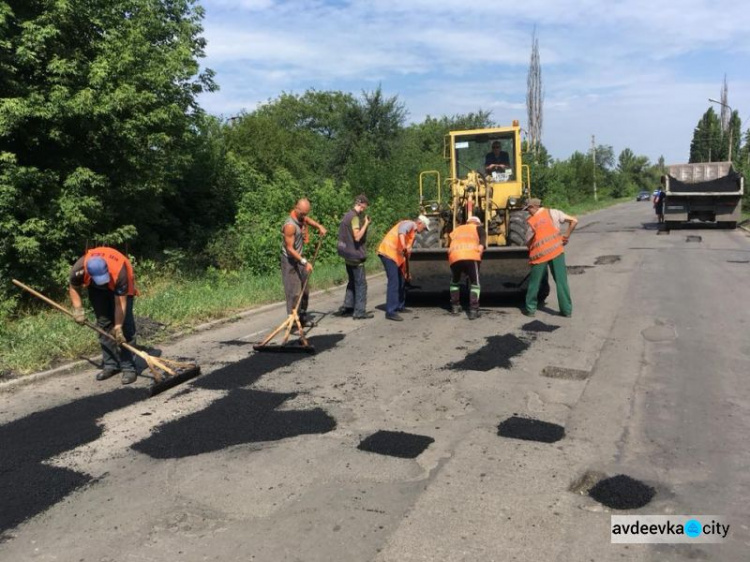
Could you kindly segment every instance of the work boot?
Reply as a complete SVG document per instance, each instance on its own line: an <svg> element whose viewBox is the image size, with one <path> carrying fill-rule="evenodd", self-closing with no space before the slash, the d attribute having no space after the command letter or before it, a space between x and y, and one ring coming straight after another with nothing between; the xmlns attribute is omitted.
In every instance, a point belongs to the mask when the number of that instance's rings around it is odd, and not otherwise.
<svg viewBox="0 0 750 562"><path fill-rule="evenodd" d="M475 320L475 319L479 318L480 314L479 310L475 309L470 309L468 315L468 319L471 320Z"/></svg>
<svg viewBox="0 0 750 562"><path fill-rule="evenodd" d="M403 319L398 313L394 313L392 314L386 314L386 319L394 321L403 321Z"/></svg>
<svg viewBox="0 0 750 562"><path fill-rule="evenodd" d="M405 307L403 308L397 309L397 312L404 313L412 313L413 311L414 310Z"/></svg>
<svg viewBox="0 0 750 562"><path fill-rule="evenodd" d="M303 328L305 328L314 327L315 325L313 318L308 315L302 315L304 316L300 316L300 322Z"/></svg>
<svg viewBox="0 0 750 562"><path fill-rule="evenodd" d="M354 320L358 320L369 319L374 318L374 314L370 312L363 312L361 313L356 313L352 316Z"/></svg>
<svg viewBox="0 0 750 562"><path fill-rule="evenodd" d="M354 309L353 308L349 308L342 306L336 312L332 314L337 317L343 317L352 316L354 311Z"/></svg>
<svg viewBox="0 0 750 562"><path fill-rule="evenodd" d="M102 381L108 379L117 374L120 373L120 369L105 368L100 372L95 377L97 381Z"/></svg>
<svg viewBox="0 0 750 562"><path fill-rule="evenodd" d="M450 313L453 315L457 315L461 313L462 309L460 304L452 304L451 307Z"/></svg>
<svg viewBox="0 0 750 562"><path fill-rule="evenodd" d="M132 383L136 381L137 377L137 373L134 371L125 371L122 373L122 377L121 381L123 385L131 384Z"/></svg>

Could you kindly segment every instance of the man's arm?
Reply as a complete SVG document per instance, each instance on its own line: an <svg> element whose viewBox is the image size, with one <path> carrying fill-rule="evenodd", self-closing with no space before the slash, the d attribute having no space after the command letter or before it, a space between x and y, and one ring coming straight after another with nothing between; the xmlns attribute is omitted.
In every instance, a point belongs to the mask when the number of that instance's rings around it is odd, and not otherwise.
<svg viewBox="0 0 750 562"><path fill-rule="evenodd" d="M356 242L360 242L365 235L368 227L371 221L369 217L370 216L366 216L363 224L360 228L358 219L353 220L352 223L353 237ZM356 220L356 225L354 224Z"/></svg>
<svg viewBox="0 0 750 562"><path fill-rule="evenodd" d="M307 224L316 228L317 228L321 236L325 236L327 233L327 229L326 229L321 225L310 217L306 217L305 220L306 224Z"/></svg>
<svg viewBox="0 0 750 562"><path fill-rule="evenodd" d="M303 256L295 250L294 245L296 229L292 224L288 224L283 228L284 242L287 254L299 262L302 262ZM312 266L309 262L305 264L305 266L308 272L312 271Z"/></svg>
<svg viewBox="0 0 750 562"><path fill-rule="evenodd" d="M564 223L568 224L567 232L563 236L563 245L567 244L572 233L575 229L578 223L578 219L576 217L562 213L561 224Z"/></svg>

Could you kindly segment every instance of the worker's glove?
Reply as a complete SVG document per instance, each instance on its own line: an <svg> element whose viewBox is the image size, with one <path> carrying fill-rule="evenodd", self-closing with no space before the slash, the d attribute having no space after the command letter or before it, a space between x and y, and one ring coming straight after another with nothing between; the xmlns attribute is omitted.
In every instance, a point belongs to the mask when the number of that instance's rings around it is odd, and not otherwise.
<svg viewBox="0 0 750 562"><path fill-rule="evenodd" d="M83 308L79 307L77 307L73 309L73 318L78 325L83 325L85 322L85 316Z"/></svg>
<svg viewBox="0 0 750 562"><path fill-rule="evenodd" d="M569 241L569 237L568 236L564 236L562 237L563 243L563 245L567 245Z"/></svg>
<svg viewBox="0 0 750 562"><path fill-rule="evenodd" d="M112 334L118 346L126 343L126 339L124 335L122 326L115 326L112 330Z"/></svg>

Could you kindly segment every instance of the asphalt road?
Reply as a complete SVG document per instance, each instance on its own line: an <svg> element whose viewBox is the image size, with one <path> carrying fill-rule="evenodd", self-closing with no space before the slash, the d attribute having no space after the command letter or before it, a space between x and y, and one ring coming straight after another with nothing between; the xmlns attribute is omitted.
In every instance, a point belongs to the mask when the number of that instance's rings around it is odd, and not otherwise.
<svg viewBox="0 0 750 562"><path fill-rule="evenodd" d="M285 318L279 306L189 337L161 350L166 357L196 357L205 375L148 400L145 377L127 389L117 379L96 383L92 371L60 377L0 395L0 560L87 561L431 561L746 560L750 546L750 454L746 443L750 430L750 339L748 335L750 240L745 232L690 228L657 235L650 204L632 202L584 217L566 250L574 306L573 318L558 317L554 294L532 323L514 303L485 300L479 321L449 316L442 301L420 301L402 323L387 322L379 309L374 320L358 321L330 316L342 301L340 289L314 298L311 307L322 319L309 336L318 349L317 356L255 354L251 345ZM710 514L724 516L731 525L729 539L720 545L611 545L610 514ZM610 510L577 489L622 473L656 490L650 504L628 511ZM498 424L515 416L550 423L531 427L543 442L498 435ZM384 303L384 278L370 281L370 306ZM502 426L513 434L520 426L515 418ZM390 456L358 449L384 448Z"/></svg>

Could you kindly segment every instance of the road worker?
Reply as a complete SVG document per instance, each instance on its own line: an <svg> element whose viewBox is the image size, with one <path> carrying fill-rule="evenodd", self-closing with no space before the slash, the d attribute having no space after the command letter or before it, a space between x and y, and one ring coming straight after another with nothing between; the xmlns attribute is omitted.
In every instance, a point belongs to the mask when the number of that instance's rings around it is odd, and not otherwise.
<svg viewBox="0 0 750 562"><path fill-rule="evenodd" d="M460 283L462 276L466 276L470 282L470 305L468 319L473 320L479 317L479 309L480 287L479 273L482 254L486 244L486 233L480 219L475 216L471 216L464 225L456 227L450 234L450 244L448 252L448 258L452 275L450 287L451 313L455 315L461 313L460 296Z"/></svg>

